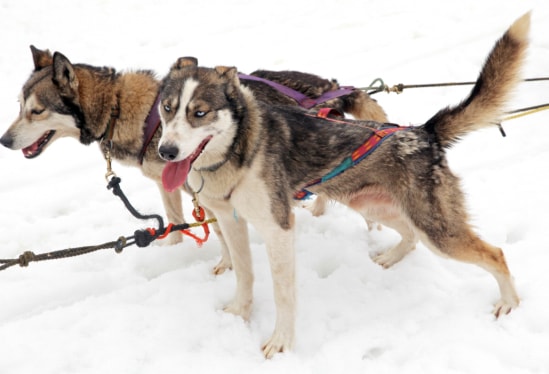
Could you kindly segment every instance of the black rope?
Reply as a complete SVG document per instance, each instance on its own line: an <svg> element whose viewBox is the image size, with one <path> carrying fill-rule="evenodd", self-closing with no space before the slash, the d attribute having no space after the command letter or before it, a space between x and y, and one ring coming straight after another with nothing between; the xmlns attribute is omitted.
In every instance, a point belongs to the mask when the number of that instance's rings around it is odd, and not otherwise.
<svg viewBox="0 0 549 374"><path fill-rule="evenodd" d="M107 186L108 189L112 189L113 194L121 199L128 210L135 217L142 220L156 219L158 222L158 228L154 230L154 234L147 230L139 230L135 231L134 236L130 237L138 247L145 247L147 246L159 237L166 233L166 228L164 225L163 218L157 214L144 215L138 212L129 201L123 192L120 186L121 178L114 176L110 180ZM170 231L176 231L188 229L190 225L186 223L174 225L170 228Z"/></svg>
<svg viewBox="0 0 549 374"><path fill-rule="evenodd" d="M143 220L155 219L158 221L158 225L159 229L164 228L164 224L163 220L161 216L156 214L143 215L136 210L131 204L121 189L120 185L121 179L118 177L112 177L109 182L107 186L108 189L112 189L113 194L121 199L126 207L134 217Z"/></svg>
<svg viewBox="0 0 549 374"><path fill-rule="evenodd" d="M87 246L54 251L45 253L37 254L31 251L26 251L17 258L13 259L0 259L0 270L3 270L15 265L19 265L22 267L28 266L30 262L36 262L56 259L73 257L97 251L97 250L113 248L119 253L121 252L123 248L132 244L128 242L126 237L121 237L117 240L94 246Z"/></svg>
<svg viewBox="0 0 549 374"><path fill-rule="evenodd" d="M116 253L121 253L124 248L134 244L140 247L146 247L159 237L165 234L168 229L164 225L162 217L156 214L144 215L138 212L129 201L123 192L120 186L121 179L117 177L113 177L109 182L107 188L112 190L114 195L118 196L133 216L142 220L156 219L158 222L158 228L154 229L148 229L136 230L133 236L121 236L117 240L93 246L88 246L64 249L45 253L37 254L31 251L26 251L18 257L13 259L0 259L0 271L16 265L23 267L27 267L31 262L35 262L65 258L78 256L104 249L114 249ZM191 224L183 223L184 224L172 225L168 228L170 232L174 231L185 230L191 227Z"/></svg>
<svg viewBox="0 0 549 374"><path fill-rule="evenodd" d="M16 265L23 267L27 267L32 262L36 262L74 257L90 253L104 249L114 249L116 253L121 253L123 249L134 244L140 247L146 247L159 237L166 233L166 228L163 227L157 230L152 230L144 229L135 231L133 236L120 236L117 240L93 246L87 246L72 248L37 254L31 251L26 251L18 257L13 259L0 259L0 271ZM185 223L171 226L170 232L174 231L185 230L192 226L189 224Z"/></svg>

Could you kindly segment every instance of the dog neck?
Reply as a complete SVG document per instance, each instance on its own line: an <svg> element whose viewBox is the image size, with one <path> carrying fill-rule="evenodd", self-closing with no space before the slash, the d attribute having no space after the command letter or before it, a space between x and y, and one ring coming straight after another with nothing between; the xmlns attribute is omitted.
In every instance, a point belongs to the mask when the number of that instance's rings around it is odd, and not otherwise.
<svg viewBox="0 0 549 374"><path fill-rule="evenodd" d="M262 143L261 139L262 131L259 118L262 111L250 90L246 87L240 86L241 93L232 105L236 108L233 115L235 129L224 153L220 153L206 160L197 160L197 164L193 164L188 180L189 186L197 190L202 185L204 194L214 198L228 199L244 174L244 170L250 167ZM228 181L228 184L220 181Z"/></svg>
<svg viewBox="0 0 549 374"><path fill-rule="evenodd" d="M111 106L111 111L109 119L107 123L105 132L101 138L101 141L112 141L116 124L117 121L120 115L120 103L119 96L118 94L116 95L117 99L115 105Z"/></svg>
<svg viewBox="0 0 549 374"><path fill-rule="evenodd" d="M108 126L112 123L111 118L115 112L114 108L119 107L118 102L118 96L114 88L119 76L114 69L108 68L98 68L86 65L75 65L74 67L78 82L78 95L76 100L72 103L75 108L75 112L79 113L78 127L80 128L80 141L84 144L88 144L103 139Z"/></svg>
<svg viewBox="0 0 549 374"><path fill-rule="evenodd" d="M256 125L260 122L261 110L252 91L248 87L240 85L239 89L241 93L237 102L233 103L237 109L236 113L237 129L232 144L226 155L226 159L221 161L205 170L211 169L216 170L228 163L233 163L239 167L248 166L257 151L257 147L262 143L259 140L261 136L261 127Z"/></svg>
<svg viewBox="0 0 549 374"><path fill-rule="evenodd" d="M105 102L110 104L103 106L102 120L94 126L100 134L97 140L105 139L109 141L112 157L121 161L138 164L144 159L151 158L160 160L155 151L149 154L149 150L156 146L158 139L158 131L154 128L146 134L146 122L154 122L153 113L157 110L154 104L159 90L159 83L150 72L144 71L127 73L119 75L117 79L104 89L109 95ZM102 141L101 146L104 153L106 142Z"/></svg>

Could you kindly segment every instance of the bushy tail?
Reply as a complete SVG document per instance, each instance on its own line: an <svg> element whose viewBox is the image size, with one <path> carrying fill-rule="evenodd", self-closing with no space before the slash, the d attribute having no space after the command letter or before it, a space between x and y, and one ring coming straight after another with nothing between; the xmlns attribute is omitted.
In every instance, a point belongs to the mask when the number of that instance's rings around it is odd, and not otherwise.
<svg viewBox="0 0 549 374"><path fill-rule="evenodd" d="M528 44L528 34L530 26L530 13L527 13L513 23L507 31L496 43L488 57L482 69L474 87L468 97L457 106L441 110L424 125L425 129L434 134L439 144L445 147L449 147L456 142L463 136L472 131L497 124L504 110L504 105L520 79L520 72Z"/></svg>

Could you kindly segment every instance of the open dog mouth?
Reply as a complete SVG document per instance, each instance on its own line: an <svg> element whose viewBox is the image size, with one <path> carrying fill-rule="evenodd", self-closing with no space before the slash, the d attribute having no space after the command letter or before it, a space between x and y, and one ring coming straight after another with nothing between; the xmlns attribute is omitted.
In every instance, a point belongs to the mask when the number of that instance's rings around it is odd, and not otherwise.
<svg viewBox="0 0 549 374"><path fill-rule="evenodd" d="M38 140L29 146L22 149L24 157L30 159L36 157L41 154L44 148L49 142L55 133L55 130L49 130L42 135Z"/></svg>
<svg viewBox="0 0 549 374"><path fill-rule="evenodd" d="M191 167L195 160L200 156L211 139L212 135L203 140L194 152L186 158L177 162L167 162L163 170L162 177L162 181L164 189L169 192L172 192L184 184L186 180Z"/></svg>

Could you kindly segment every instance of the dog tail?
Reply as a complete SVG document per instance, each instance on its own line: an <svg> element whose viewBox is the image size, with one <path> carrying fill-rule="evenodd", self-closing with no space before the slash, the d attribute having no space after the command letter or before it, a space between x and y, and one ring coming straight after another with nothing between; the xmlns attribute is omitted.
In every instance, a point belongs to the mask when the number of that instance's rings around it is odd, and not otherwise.
<svg viewBox="0 0 549 374"><path fill-rule="evenodd" d="M528 34L530 26L530 13L527 13L514 22L506 32L496 43L486 60L473 89L466 99L456 106L443 109L425 123L424 129L433 134L440 145L447 148L451 146L468 133L492 125L497 125L503 112L504 106L520 79L520 72L528 44Z"/></svg>

